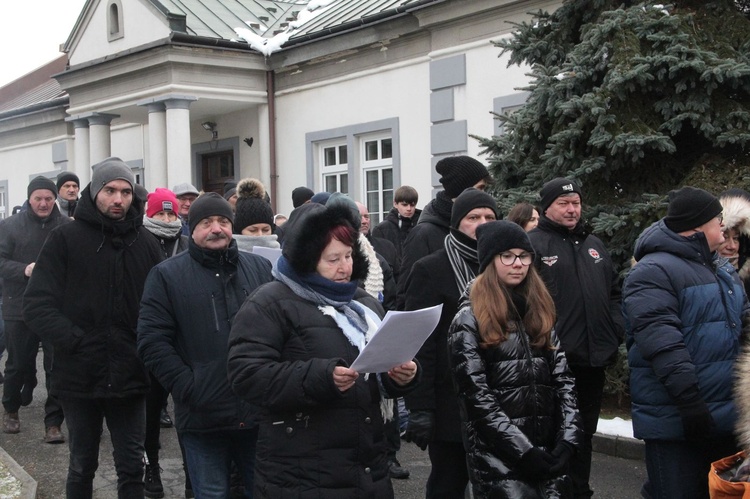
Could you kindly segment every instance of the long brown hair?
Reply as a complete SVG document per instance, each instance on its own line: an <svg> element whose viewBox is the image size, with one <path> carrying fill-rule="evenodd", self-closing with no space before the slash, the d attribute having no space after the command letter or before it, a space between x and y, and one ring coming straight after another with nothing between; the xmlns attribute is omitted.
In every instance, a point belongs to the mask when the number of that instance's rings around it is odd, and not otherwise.
<svg viewBox="0 0 750 499"><path fill-rule="evenodd" d="M509 309L514 306L510 295L511 291L499 278L496 272L494 262L491 262L475 280L469 295L473 312L477 320L482 348L491 348L508 339L509 333L514 332L515 328L511 323ZM526 313L522 319L526 332L531 339L531 345L536 348L552 349L551 333L556 320L555 305L544 283L532 264L525 279L514 289L527 301Z"/></svg>

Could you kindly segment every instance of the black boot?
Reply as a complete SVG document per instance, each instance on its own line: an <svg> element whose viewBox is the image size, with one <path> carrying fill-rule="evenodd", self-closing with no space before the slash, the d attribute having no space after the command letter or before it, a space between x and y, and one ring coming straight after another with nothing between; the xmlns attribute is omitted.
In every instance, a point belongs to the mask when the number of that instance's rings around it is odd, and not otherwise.
<svg viewBox="0 0 750 499"><path fill-rule="evenodd" d="M158 464L150 465L152 464L146 464L144 478L144 495L149 498L154 498L158 499L164 497L164 491L160 476L161 470Z"/></svg>

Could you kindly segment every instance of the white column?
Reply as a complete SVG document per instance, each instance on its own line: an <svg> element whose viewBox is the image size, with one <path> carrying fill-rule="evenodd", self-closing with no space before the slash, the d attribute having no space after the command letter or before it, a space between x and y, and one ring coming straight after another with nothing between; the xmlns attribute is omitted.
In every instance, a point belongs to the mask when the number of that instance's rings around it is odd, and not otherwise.
<svg viewBox="0 0 750 499"><path fill-rule="evenodd" d="M164 100L166 111L166 131L167 175L168 185L172 186L184 182L196 183L191 174L192 169L191 152L190 121L189 107L191 102L198 99L194 97L177 97Z"/></svg>
<svg viewBox="0 0 750 499"><path fill-rule="evenodd" d="M90 165L94 165L106 158L111 156L111 142L110 125L112 120L120 116L117 115L101 113L94 113L88 116L90 135Z"/></svg>
<svg viewBox="0 0 750 499"><path fill-rule="evenodd" d="M73 171L79 178L81 190L90 182L91 174L90 165L90 147L89 124L88 119L73 119L74 129L74 160Z"/></svg>
<svg viewBox="0 0 750 499"><path fill-rule="evenodd" d="M148 118L149 156L145 171L148 186L151 192L158 187L171 188L173 184L168 183L167 166L167 138L166 115L164 103L150 103L148 106Z"/></svg>

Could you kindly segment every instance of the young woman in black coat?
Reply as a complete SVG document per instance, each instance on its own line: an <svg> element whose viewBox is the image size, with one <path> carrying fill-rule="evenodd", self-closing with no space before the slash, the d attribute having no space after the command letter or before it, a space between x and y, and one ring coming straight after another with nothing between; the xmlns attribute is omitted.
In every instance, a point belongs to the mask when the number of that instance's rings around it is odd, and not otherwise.
<svg viewBox="0 0 750 499"><path fill-rule="evenodd" d="M533 266L533 249L524 230L512 221L494 221L476 228L480 273L468 289L461 307L449 329L449 362L459 398L469 473L475 498L554 498L571 497L566 469L582 435L573 382L565 357L552 330L555 322L554 302Z"/></svg>

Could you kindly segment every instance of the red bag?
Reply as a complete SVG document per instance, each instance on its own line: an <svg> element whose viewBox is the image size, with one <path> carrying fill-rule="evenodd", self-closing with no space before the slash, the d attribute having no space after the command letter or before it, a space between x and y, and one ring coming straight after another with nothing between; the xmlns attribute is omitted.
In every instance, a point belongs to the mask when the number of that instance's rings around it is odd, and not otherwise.
<svg viewBox="0 0 750 499"><path fill-rule="evenodd" d="M711 499L750 499L750 482L731 482L720 475L722 473L735 467L747 458L747 453L743 451L731 456L726 457L712 463L708 478L709 491Z"/></svg>

